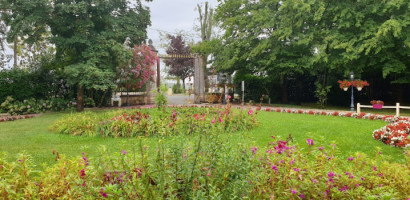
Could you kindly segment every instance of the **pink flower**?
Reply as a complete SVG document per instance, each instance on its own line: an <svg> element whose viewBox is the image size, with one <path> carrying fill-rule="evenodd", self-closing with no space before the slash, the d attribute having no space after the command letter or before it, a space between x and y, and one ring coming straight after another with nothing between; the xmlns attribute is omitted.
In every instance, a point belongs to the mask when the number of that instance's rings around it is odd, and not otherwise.
<svg viewBox="0 0 410 200"><path fill-rule="evenodd" d="M292 194L296 194L298 192L292 188L291 187L291 192Z"/></svg>
<svg viewBox="0 0 410 200"><path fill-rule="evenodd" d="M259 148L255 147L252 147L251 150L253 154L256 154L257 153L257 149Z"/></svg>
<svg viewBox="0 0 410 200"><path fill-rule="evenodd" d="M27 109L30 109L32 107L29 105L28 104Z"/></svg>
<svg viewBox="0 0 410 200"><path fill-rule="evenodd" d="M299 196L302 200L303 199L305 198L305 195L301 193Z"/></svg>
<svg viewBox="0 0 410 200"><path fill-rule="evenodd" d="M296 172L299 172L301 170L298 168L294 168L295 173Z"/></svg>
<svg viewBox="0 0 410 200"><path fill-rule="evenodd" d="M328 175L329 178L332 178L335 174L333 172L329 172Z"/></svg>
<svg viewBox="0 0 410 200"><path fill-rule="evenodd" d="M253 110L250 109L248 112L248 115L252 115L253 114Z"/></svg>
<svg viewBox="0 0 410 200"><path fill-rule="evenodd" d="M128 154L127 153L124 149L121 153L124 155Z"/></svg>
<svg viewBox="0 0 410 200"><path fill-rule="evenodd" d="M272 167L272 171L273 169L276 173L277 171L277 167L274 165L272 165L271 169Z"/></svg>
<svg viewBox="0 0 410 200"><path fill-rule="evenodd" d="M80 177L84 177L86 174L85 175L85 170L83 168L81 171Z"/></svg>
<svg viewBox="0 0 410 200"><path fill-rule="evenodd" d="M220 123L224 121L219 117L218 116L219 122Z"/></svg>
<svg viewBox="0 0 410 200"><path fill-rule="evenodd" d="M352 157L347 158L348 161L353 161L354 158Z"/></svg>
<svg viewBox="0 0 410 200"><path fill-rule="evenodd" d="M214 120L210 121L214 124L215 122L215 118L212 119Z"/></svg>
<svg viewBox="0 0 410 200"><path fill-rule="evenodd" d="M307 144L310 146L314 145L314 141L313 140L308 138L307 140Z"/></svg>
<svg viewBox="0 0 410 200"><path fill-rule="evenodd" d="M319 147L318 146L318 150L322 151L324 148L323 146Z"/></svg>

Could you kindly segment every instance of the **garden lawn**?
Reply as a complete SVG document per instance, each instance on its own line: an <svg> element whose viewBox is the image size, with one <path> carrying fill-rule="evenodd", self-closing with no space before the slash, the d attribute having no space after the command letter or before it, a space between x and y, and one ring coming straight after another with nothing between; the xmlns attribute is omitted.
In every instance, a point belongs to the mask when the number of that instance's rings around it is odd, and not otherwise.
<svg viewBox="0 0 410 200"><path fill-rule="evenodd" d="M258 114L260 125L248 132L239 132L233 133L233 138L231 141L235 143L251 143L261 149L265 148L270 139L271 135L279 136L285 139L291 134L294 141L303 147L307 147L306 142L306 138L312 138L315 142L315 149L319 144L327 147L331 143L337 144L341 154L346 158L356 152L363 152L373 157L377 147L381 148L382 155L390 156L393 162L404 162L403 150L387 146L380 142L372 139L372 131L386 125L386 122L330 116L319 116L270 112L260 111ZM106 146L109 152L132 151L136 146L138 139L122 138L109 138L65 135L51 132L49 128L54 121L69 113L48 113L39 117L8 122L4 122L0 123L0 152L7 152L9 161L14 161L18 158L18 153L25 151L32 156L37 167L39 169L42 163L51 164L55 162L56 156L53 152L54 150L69 157L73 157L82 156L82 152L86 152L91 157L99 155L99 147L102 145ZM152 146L157 143L159 139L165 139L167 138L150 137L146 140L148 146ZM244 141L242 136L250 139Z"/></svg>
<svg viewBox="0 0 410 200"><path fill-rule="evenodd" d="M372 137L373 131L386 125L387 123L380 120L374 120L350 118L346 117L333 116L313 115L289 113L282 113L261 111L258 113L260 125L247 133L256 146L261 147L266 146L270 136L278 136L285 140L291 135L294 142L302 146L307 148L306 139L309 138L313 139L315 144L314 147L324 146L326 149L331 143L336 144L342 157L346 158L353 155L356 152L363 152L370 156L373 156L380 151L384 156L390 156L393 162L405 162L402 148L401 149L388 146Z"/></svg>

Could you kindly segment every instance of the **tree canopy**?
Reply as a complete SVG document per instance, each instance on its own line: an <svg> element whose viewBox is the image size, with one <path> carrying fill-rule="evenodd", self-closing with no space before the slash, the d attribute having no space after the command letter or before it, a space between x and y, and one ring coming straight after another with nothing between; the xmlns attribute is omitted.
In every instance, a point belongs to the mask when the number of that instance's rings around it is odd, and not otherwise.
<svg viewBox="0 0 410 200"><path fill-rule="evenodd" d="M28 42L40 40L48 30L51 33L48 38L55 47L55 66L65 72L70 83L78 86L77 91L77 110L82 110L83 88L106 91L116 87L116 82L120 73L120 66L129 65L133 56L131 51L124 48L123 43L128 36L130 40L129 47L133 48L134 44L139 44L146 39L146 29L150 24L150 17L149 10L143 6L139 0L131 7L127 0L114 0L110 1L102 0L57 0L53 1L43 0L26 1L22 0L3 0L10 12L3 17L7 25L11 27L8 36L9 41L16 36L23 38Z"/></svg>
<svg viewBox="0 0 410 200"><path fill-rule="evenodd" d="M183 88L185 91L185 79L191 76L193 76L194 70L194 60L191 58L169 58L164 61L167 66L169 66L169 70L168 71L169 75L178 77L178 78L182 80L183 84ZM189 55L191 54L191 50L190 45L185 44L185 42L182 37L181 35L176 36L168 35L168 37L170 40L170 44L167 50L166 49L166 53L170 55L174 54L179 55Z"/></svg>
<svg viewBox="0 0 410 200"><path fill-rule="evenodd" d="M238 0L224 0L219 4L215 14L217 20L225 31L224 36L213 43L218 44L213 50L215 57L215 65L221 70L230 72L259 73L278 77L282 80L292 77L298 79L306 74L314 75L325 87L329 73L344 75L353 70L359 77L364 70L373 69L381 69L384 77L393 76L395 82L410 83L409 69L410 65L409 33L410 29L409 1L399 0L384 1L364 0L348 0L344 1L326 0L309 0L305 1L297 0L262 0L258 1Z"/></svg>

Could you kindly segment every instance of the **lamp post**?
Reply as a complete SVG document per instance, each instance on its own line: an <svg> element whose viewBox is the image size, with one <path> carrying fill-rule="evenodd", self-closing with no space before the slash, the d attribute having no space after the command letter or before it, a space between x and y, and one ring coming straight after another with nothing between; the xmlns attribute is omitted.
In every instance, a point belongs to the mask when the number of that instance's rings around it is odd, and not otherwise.
<svg viewBox="0 0 410 200"><path fill-rule="evenodd" d="M353 112L354 110L354 88L353 84L354 78L354 73L352 70L349 74L352 84L351 87L352 88L351 91L351 103L350 107L351 107L350 111Z"/></svg>

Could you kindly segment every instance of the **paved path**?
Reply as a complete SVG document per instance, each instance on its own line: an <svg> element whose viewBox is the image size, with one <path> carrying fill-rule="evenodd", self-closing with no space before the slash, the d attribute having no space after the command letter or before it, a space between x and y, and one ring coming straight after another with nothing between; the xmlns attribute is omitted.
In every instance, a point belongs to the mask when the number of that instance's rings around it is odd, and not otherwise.
<svg viewBox="0 0 410 200"><path fill-rule="evenodd" d="M172 94L174 95L167 96L168 104L169 105L182 105L193 104L194 99L194 95L193 94L189 95L181 94Z"/></svg>

